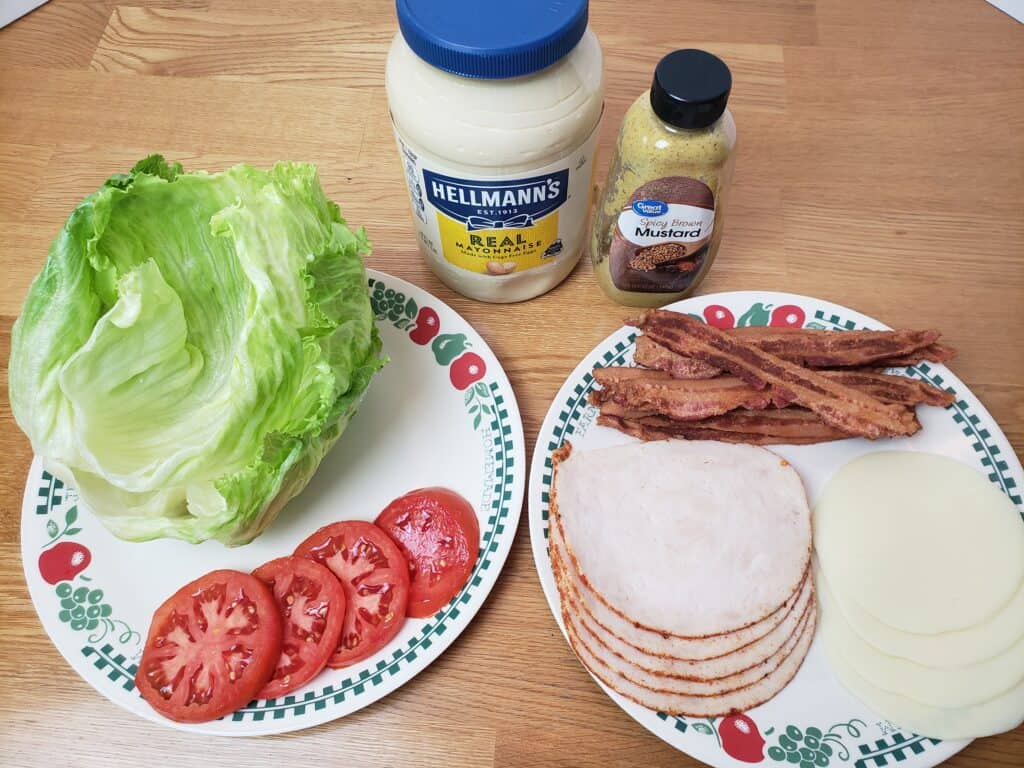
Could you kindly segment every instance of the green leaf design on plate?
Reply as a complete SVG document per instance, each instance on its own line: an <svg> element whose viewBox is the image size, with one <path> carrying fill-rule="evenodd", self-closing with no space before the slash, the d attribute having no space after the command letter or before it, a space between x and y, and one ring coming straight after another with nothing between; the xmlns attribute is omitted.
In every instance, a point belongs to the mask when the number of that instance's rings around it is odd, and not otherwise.
<svg viewBox="0 0 1024 768"><path fill-rule="evenodd" d="M56 537L59 532L59 528L56 522L51 519L47 521L46 527L47 535L52 538Z"/></svg>
<svg viewBox="0 0 1024 768"><path fill-rule="evenodd" d="M410 319L415 318L417 313L418 309L417 305L414 299L410 297L407 302L404 309L406 316Z"/></svg>
<svg viewBox="0 0 1024 768"><path fill-rule="evenodd" d="M471 388L466 390L464 397L464 403L467 407L472 400L474 396L474 390Z"/></svg>
<svg viewBox="0 0 1024 768"><path fill-rule="evenodd" d="M712 735L713 733L712 729L707 724L703 723L692 723L691 726L694 730L705 735Z"/></svg>
<svg viewBox="0 0 1024 768"><path fill-rule="evenodd" d="M761 303L755 303L748 311L742 314L736 324L737 327L761 326L767 326L770 320L770 314L768 310L771 308L771 304L765 305Z"/></svg>
<svg viewBox="0 0 1024 768"><path fill-rule="evenodd" d="M66 530L64 535L75 535L81 532L82 529L78 527L74 527Z"/></svg>
<svg viewBox="0 0 1024 768"><path fill-rule="evenodd" d="M477 430L479 428L481 421L482 418L480 413L479 414L478 412L474 418L474 430Z"/></svg>
<svg viewBox="0 0 1024 768"><path fill-rule="evenodd" d="M68 509L65 515L65 524L69 526L74 523L77 519L78 515L77 504Z"/></svg>
<svg viewBox="0 0 1024 768"><path fill-rule="evenodd" d="M485 384L479 382L475 384L474 388L480 397L486 397L490 394Z"/></svg>

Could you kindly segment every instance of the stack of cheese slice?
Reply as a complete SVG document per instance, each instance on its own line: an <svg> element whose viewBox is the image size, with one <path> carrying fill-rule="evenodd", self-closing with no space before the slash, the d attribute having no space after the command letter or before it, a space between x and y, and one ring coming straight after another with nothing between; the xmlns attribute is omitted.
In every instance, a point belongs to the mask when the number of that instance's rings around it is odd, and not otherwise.
<svg viewBox="0 0 1024 768"><path fill-rule="evenodd" d="M810 567L810 514L801 480L791 466L770 451L751 446L711 442L662 441L575 452L568 443L555 452L549 523L549 550L559 592L564 626L575 653L595 677L630 700L666 713L694 716L716 716L749 709L775 696L797 673L813 637L817 613Z"/></svg>
<svg viewBox="0 0 1024 768"><path fill-rule="evenodd" d="M922 735L946 739L979 737L1015 728L1024 720L1024 524L1016 507L983 475L950 459L929 454L882 451L864 456L843 467L829 482L815 508L815 536L823 638L832 667L848 689L889 720Z"/></svg>

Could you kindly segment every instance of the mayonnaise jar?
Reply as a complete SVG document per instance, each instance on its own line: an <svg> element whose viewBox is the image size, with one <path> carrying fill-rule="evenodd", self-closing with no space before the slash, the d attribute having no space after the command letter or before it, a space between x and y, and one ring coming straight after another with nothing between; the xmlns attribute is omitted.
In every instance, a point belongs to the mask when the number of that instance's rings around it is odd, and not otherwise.
<svg viewBox="0 0 1024 768"><path fill-rule="evenodd" d="M513 302L529 299L552 289L570 273L583 252L593 179L594 152L603 104L603 59L597 38L587 26L587 0L519 0L513 3L482 3L477 0L397 0L400 31L391 45L385 70L388 103L410 197L419 248L436 275L451 288L471 298L492 302Z"/></svg>

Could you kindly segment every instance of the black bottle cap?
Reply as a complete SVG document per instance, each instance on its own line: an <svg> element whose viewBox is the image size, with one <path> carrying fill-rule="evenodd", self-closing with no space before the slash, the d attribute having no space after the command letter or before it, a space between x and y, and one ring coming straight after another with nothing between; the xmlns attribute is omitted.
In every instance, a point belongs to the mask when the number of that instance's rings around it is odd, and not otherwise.
<svg viewBox="0 0 1024 768"><path fill-rule="evenodd" d="M722 60L710 53L695 49L681 49L668 54L657 65L650 94L651 106L656 115L669 124L682 129L699 129L709 126L721 116L726 107L732 84L731 72Z"/></svg>

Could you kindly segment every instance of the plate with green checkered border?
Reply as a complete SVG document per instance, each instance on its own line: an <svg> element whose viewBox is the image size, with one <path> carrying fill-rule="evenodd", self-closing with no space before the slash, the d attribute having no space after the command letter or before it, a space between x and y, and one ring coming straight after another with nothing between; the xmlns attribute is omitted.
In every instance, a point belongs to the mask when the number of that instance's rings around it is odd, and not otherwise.
<svg viewBox="0 0 1024 768"><path fill-rule="evenodd" d="M385 696L426 668L454 641L480 609L503 567L516 530L525 486L526 458L521 421L514 394L502 367L486 343L462 317L434 296L398 278L368 271L371 300L389 362L374 381L356 416L304 491L290 503L266 532L249 545L229 549L214 540L195 545L173 540L134 543L117 540L81 502L75 490L46 470L38 457L32 463L22 504L22 559L31 596L45 631L71 666L105 697L135 714L176 728L218 735L262 735L297 730L345 716ZM224 567L250 571L264 562L292 552L298 543L324 524L343 519L373 519L390 500L416 487L441 486L455 490L475 504L482 534L479 557L468 583L452 601L429 619L408 619L394 641L371 658L345 669L324 671L306 686L280 699L255 701L218 721L195 725L174 724L154 712L138 694L133 681L153 610L180 586L208 571Z"/></svg>
<svg viewBox="0 0 1024 768"><path fill-rule="evenodd" d="M710 765L725 768L757 764L814 768L885 768L931 768L963 748L968 741L941 741L916 735L883 718L845 690L831 670L817 637L798 675L776 698L741 715L722 718L673 717L632 703L594 680L625 712L664 741ZM854 439L809 446L772 446L800 472L812 501L835 470L861 454L883 450L918 450L946 455L978 470L1022 509L1021 490L1024 480L1021 465L1007 439L982 404L946 366L924 363L892 371L925 381L954 393L956 400L949 408L918 408L923 430L909 438L876 442ZM537 569L555 620L561 625L559 599L551 571L547 541L552 452L566 440L583 450L634 441L629 437L595 423L597 409L586 402L594 383L591 371L598 366L632 365L636 329L625 327L609 336L582 360L559 391L541 427L533 456L528 494L531 543ZM798 295L773 292L729 292L691 298L667 307L721 327L770 326L806 327L838 331L888 328L880 322L840 305ZM921 316L918 325L929 328L939 319Z"/></svg>

